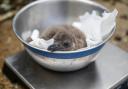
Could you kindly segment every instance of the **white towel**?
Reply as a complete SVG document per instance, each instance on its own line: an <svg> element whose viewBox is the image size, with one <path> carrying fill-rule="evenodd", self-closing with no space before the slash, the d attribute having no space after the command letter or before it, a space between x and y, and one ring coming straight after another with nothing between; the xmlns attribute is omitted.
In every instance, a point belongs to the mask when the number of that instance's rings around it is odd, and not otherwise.
<svg viewBox="0 0 128 89"><path fill-rule="evenodd" d="M44 38L39 38L39 30L36 29L34 30L33 31L30 37L31 37L32 41L28 43L31 45L35 47L37 47L41 49L46 49L51 45L54 43L54 39L46 40L42 39Z"/></svg>
<svg viewBox="0 0 128 89"><path fill-rule="evenodd" d="M73 22L75 23L71 24L79 29L85 34L86 38L87 46L90 47L95 45L103 41L103 37L109 34L112 30L116 24L116 17L118 13L119 12L115 9L113 12L107 13L105 12L101 15L103 16L99 16L96 12L97 11L92 11L92 13L91 14L87 12L82 16L78 17L80 18L80 21L78 22Z"/></svg>

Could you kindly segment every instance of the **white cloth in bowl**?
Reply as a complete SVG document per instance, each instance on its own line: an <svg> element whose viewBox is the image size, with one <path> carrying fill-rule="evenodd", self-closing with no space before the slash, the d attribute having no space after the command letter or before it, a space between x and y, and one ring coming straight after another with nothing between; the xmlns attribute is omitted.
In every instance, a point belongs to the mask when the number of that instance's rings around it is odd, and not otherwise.
<svg viewBox="0 0 128 89"><path fill-rule="evenodd" d="M54 43L54 39L46 40L42 39L44 38L39 38L39 30L35 29L35 31L34 29L31 35L31 37L32 41L28 43L31 45L35 47L37 47L41 49L46 49L51 45Z"/></svg>
<svg viewBox="0 0 128 89"><path fill-rule="evenodd" d="M79 17L80 21L76 22L75 21L72 25L76 27L82 31L86 36L86 38L87 46L90 47L95 45L103 41L103 37L109 34L115 26L116 24L116 17L118 13L119 12L115 9L114 11L109 13L105 12L101 15L103 16L99 16L96 11L92 11L92 13L90 13L86 12L84 15Z"/></svg>

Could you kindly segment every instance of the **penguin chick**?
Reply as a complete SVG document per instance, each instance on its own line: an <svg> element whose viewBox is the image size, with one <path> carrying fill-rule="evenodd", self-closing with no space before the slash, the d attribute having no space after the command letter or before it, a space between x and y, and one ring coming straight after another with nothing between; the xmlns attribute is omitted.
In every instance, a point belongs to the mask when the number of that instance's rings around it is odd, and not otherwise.
<svg viewBox="0 0 128 89"><path fill-rule="evenodd" d="M46 29L42 32L41 37L46 40L48 40L52 38L54 39L54 44L48 47L48 50L53 52L54 51L71 51L79 49L87 46L86 39L85 35L78 29L70 25L60 25L58 26L50 27Z"/></svg>

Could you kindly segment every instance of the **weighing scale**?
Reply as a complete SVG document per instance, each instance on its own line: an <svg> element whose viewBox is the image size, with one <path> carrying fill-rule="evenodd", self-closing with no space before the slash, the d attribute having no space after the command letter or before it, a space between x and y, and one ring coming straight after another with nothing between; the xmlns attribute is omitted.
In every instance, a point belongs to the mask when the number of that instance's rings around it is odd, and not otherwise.
<svg viewBox="0 0 128 89"><path fill-rule="evenodd" d="M72 72L57 72L49 70L44 68L38 64L28 55L26 51L23 51L13 56L6 58L5 63L9 68L11 70L17 75L19 79L23 81L30 89L128 89L128 53L127 53L123 51L119 48L109 43L104 46L104 47L100 52L95 62L94 62L90 64L84 68L80 70Z"/></svg>

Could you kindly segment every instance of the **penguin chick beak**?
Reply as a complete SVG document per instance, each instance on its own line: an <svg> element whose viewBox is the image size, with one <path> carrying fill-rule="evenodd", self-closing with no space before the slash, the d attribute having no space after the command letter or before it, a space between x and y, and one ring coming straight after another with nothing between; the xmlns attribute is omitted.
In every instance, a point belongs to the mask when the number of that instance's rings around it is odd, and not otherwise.
<svg viewBox="0 0 128 89"><path fill-rule="evenodd" d="M50 46L49 46L47 50L52 51L50 52L59 51L63 49L59 44L54 44Z"/></svg>

